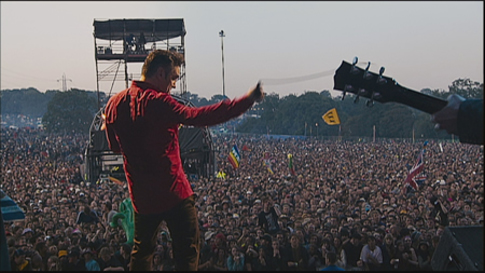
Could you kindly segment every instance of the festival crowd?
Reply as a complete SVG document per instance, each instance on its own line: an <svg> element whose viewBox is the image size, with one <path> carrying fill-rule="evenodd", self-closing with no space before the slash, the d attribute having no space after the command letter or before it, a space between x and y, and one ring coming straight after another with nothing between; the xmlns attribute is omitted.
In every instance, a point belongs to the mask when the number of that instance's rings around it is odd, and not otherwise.
<svg viewBox="0 0 485 273"><path fill-rule="evenodd" d="M196 196L201 237L199 271L317 271L331 265L350 271L431 271L431 259L446 226L483 226L483 195L484 191L483 146L431 140L424 148L424 169L420 176L424 181L416 191L403 183L423 147L424 140L378 140L374 141L279 138L247 135L214 135L213 140L214 149L218 151L218 177L192 177L191 182ZM40 129L1 129L1 189L16 202L25 213L25 220L4 223L12 270L63 271L91 271L128 270L131 248L122 225L110 225L124 200L129 197L127 187L110 182L84 181L82 175L83 156L89 136L80 134L52 135ZM162 223L153 257L153 270L170 271L174 269L170 232ZM230 149L236 144L241 156L239 168L234 169L227 159ZM289 167L288 154L293 154L294 175Z"/></svg>

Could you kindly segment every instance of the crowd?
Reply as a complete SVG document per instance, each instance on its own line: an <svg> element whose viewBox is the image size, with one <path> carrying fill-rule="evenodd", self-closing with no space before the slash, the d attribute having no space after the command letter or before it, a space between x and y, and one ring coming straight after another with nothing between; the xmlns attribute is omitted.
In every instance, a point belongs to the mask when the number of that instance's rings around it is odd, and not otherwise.
<svg viewBox="0 0 485 273"><path fill-rule="evenodd" d="M402 184L423 146L423 141L386 140L368 141L341 141L317 139L270 138L266 136L213 135L214 146L218 151L218 170L225 173L225 178L198 178L191 181L195 194L201 233L199 271L257 271L265 270L295 271L320 270L330 265L348 270L362 271L375 270L397 271L408 270L431 270L431 259L446 226L483 226L483 146L429 140L424 157L425 182L415 191ZM102 183L83 181L81 173L84 150L88 142L88 136L79 134L51 135L40 129L1 129L1 187L25 212L25 220L4 223L11 260L12 269L57 271L66 270L128 270L131 247L127 242L125 231L120 226L112 227L110 223L119 210L120 203L129 197L126 186L106 182ZM169 271L174 269L170 231L162 224L153 256L153 270ZM235 170L226 159L233 144L238 145L241 156L240 166ZM288 153L293 154L293 163L296 176L291 174L288 164ZM265 152L268 165L262 159Z"/></svg>

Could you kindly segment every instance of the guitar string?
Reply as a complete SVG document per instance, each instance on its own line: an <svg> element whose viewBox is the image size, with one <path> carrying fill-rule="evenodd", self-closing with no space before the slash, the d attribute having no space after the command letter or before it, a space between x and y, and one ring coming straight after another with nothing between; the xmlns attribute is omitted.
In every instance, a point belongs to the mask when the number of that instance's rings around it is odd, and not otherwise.
<svg viewBox="0 0 485 273"><path fill-rule="evenodd" d="M309 75L302 76L289 78L269 79L261 79L260 81L265 85L279 85L288 84L307 81L315 79L320 78L326 77L331 75L336 71L334 69ZM366 65L370 62L358 62L357 65L362 64L366 64Z"/></svg>

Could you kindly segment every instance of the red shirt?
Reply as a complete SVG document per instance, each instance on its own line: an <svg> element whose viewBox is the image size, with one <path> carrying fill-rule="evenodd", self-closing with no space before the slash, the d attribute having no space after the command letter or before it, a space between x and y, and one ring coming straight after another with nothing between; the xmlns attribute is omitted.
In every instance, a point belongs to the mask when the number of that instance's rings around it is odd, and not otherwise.
<svg viewBox="0 0 485 273"><path fill-rule="evenodd" d="M105 109L106 132L110 149L115 152L122 152L124 160L124 168L133 205L136 212L142 214L160 213L169 210L186 198L193 195L193 191L183 169L180 155L179 140L179 124L198 126L211 126L225 122L242 114L252 106L255 101L247 96L232 100L225 100L213 105L196 108L186 106L178 102L169 94L157 91L155 87L145 82L133 81L131 87L111 97Z"/></svg>

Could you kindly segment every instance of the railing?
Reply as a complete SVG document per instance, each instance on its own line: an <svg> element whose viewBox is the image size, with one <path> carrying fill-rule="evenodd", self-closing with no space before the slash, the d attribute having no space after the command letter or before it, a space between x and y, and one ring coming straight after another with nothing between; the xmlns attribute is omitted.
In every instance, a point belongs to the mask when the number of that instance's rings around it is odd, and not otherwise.
<svg viewBox="0 0 485 273"><path fill-rule="evenodd" d="M170 44L165 42L158 42L150 44L137 45L133 44L125 47L122 41L115 41L111 43L108 41L102 40L98 40L96 50L97 56L108 55L118 55L126 53L131 55L132 54L148 54L154 50L159 49L171 50L175 50L179 53L184 54L184 49L181 44L177 43Z"/></svg>

